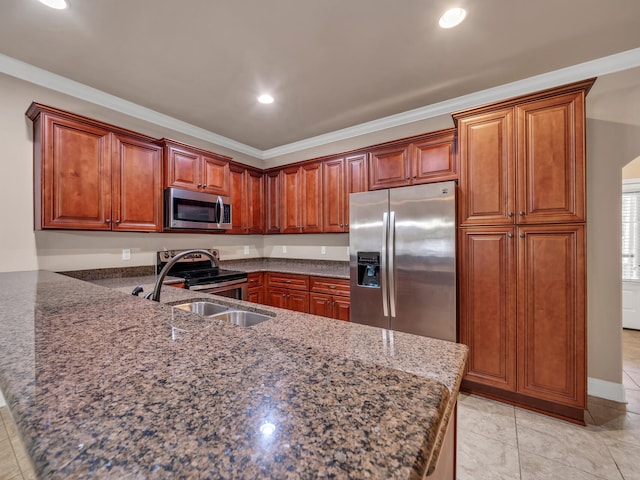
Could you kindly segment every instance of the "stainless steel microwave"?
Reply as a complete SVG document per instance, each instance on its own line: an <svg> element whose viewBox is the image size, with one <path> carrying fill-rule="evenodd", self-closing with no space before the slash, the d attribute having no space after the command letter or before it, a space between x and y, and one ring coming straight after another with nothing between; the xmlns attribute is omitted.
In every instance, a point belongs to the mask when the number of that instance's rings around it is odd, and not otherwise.
<svg viewBox="0 0 640 480"><path fill-rule="evenodd" d="M172 187L165 189L165 229L176 230L182 229L197 230L213 230L230 229L232 220L231 202L229 197L200 192L196 192Z"/></svg>

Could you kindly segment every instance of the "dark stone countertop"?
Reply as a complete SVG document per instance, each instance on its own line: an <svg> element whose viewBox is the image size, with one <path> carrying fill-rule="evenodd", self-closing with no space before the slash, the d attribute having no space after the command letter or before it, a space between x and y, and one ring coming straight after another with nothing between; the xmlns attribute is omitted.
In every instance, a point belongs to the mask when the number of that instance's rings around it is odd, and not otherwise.
<svg viewBox="0 0 640 480"><path fill-rule="evenodd" d="M39 476L51 478L419 478L436 462L444 431L453 411L467 353L462 345L395 332L389 343L390 331L167 287L162 292L162 302L179 302L198 296L276 316L250 329L224 324L128 294L132 287L124 279L119 289L105 288L48 271L0 273L0 329L0 385Z"/></svg>

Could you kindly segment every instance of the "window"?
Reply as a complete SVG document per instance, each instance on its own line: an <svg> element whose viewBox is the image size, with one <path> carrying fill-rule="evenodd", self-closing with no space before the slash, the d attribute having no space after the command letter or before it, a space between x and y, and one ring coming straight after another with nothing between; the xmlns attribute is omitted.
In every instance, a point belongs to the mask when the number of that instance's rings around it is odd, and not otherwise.
<svg viewBox="0 0 640 480"><path fill-rule="evenodd" d="M623 280L640 280L640 183L628 183L623 186L622 203L622 276Z"/></svg>

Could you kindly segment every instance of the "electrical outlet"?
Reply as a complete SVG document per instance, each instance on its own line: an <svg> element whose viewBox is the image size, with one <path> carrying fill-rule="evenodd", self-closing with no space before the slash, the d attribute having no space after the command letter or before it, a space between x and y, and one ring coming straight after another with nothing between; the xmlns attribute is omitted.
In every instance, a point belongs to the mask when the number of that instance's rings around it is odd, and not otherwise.
<svg viewBox="0 0 640 480"><path fill-rule="evenodd" d="M283 245L282 248L282 253L287 253L287 247Z"/></svg>
<svg viewBox="0 0 640 480"><path fill-rule="evenodd" d="M130 249L123 249L122 252L122 259L125 260L130 260L131 258L131 253Z"/></svg>
<svg viewBox="0 0 640 480"><path fill-rule="evenodd" d="M244 254L247 255L250 253L250 249L248 245L245 245L244 248Z"/></svg>
<svg viewBox="0 0 640 480"><path fill-rule="evenodd" d="M321 253L322 255L326 255L326 246L321 246Z"/></svg>

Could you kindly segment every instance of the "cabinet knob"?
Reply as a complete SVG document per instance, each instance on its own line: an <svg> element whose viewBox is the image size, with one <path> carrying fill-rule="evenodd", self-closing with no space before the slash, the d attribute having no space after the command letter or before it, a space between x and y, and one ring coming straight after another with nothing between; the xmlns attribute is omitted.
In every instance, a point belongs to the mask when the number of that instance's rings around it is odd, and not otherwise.
<svg viewBox="0 0 640 480"><path fill-rule="evenodd" d="M520 238L525 238L525 234L524 233L520 233Z"/></svg>
<svg viewBox="0 0 640 480"><path fill-rule="evenodd" d="M207 188L207 184L203 184L202 186L203 188Z"/></svg>
<svg viewBox="0 0 640 480"><path fill-rule="evenodd" d="M525 212L523 211L519 211L519 216L525 216Z"/></svg>
<svg viewBox="0 0 640 480"><path fill-rule="evenodd" d="M514 234L513 236L513 233L509 233L507 234L508 238L513 238Z"/></svg>
<svg viewBox="0 0 640 480"><path fill-rule="evenodd" d="M417 177L417 175L413 175L413 177L411 178L416 179Z"/></svg>
<svg viewBox="0 0 640 480"><path fill-rule="evenodd" d="M120 219L116 220L115 224L116 222L116 225L118 225L122 222L119 220Z"/></svg>
<svg viewBox="0 0 640 480"><path fill-rule="evenodd" d="M197 188L201 188L202 186L202 184L197 184Z"/></svg>
<svg viewBox="0 0 640 480"><path fill-rule="evenodd" d="M349 226L348 222L346 225L345 223L345 227L348 228Z"/></svg>
<svg viewBox="0 0 640 480"><path fill-rule="evenodd" d="M513 212L508 212L507 215L509 217L513 217Z"/></svg>
<svg viewBox="0 0 640 480"><path fill-rule="evenodd" d="M334 289L337 287L334 285L330 285L329 287L330 289Z"/></svg>
<svg viewBox="0 0 640 480"><path fill-rule="evenodd" d="M408 176L404 179L408 180L411 178Z"/></svg>
<svg viewBox="0 0 640 480"><path fill-rule="evenodd" d="M339 225L341 229L342 227L343 229L344 225L342 223Z"/></svg>
<svg viewBox="0 0 640 480"><path fill-rule="evenodd" d="M106 223L109 224L111 223L111 219L106 219Z"/></svg>

